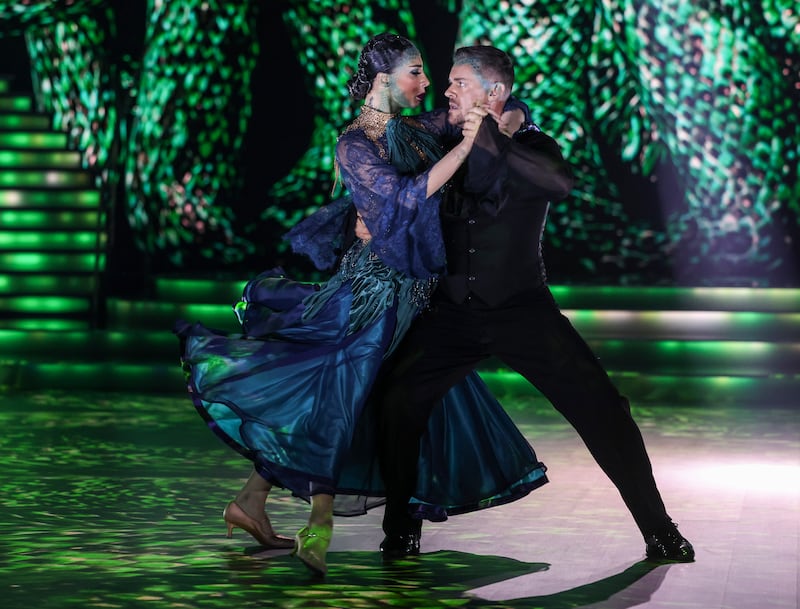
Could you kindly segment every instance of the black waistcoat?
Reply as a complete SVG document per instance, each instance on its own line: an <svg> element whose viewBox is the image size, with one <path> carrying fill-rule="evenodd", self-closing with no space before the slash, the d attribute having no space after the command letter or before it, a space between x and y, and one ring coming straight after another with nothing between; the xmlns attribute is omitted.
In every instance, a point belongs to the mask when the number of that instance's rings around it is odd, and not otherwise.
<svg viewBox="0 0 800 609"><path fill-rule="evenodd" d="M545 268L541 253L541 240L549 205L548 199L540 193L530 196L507 197L503 202L461 192L460 178L456 177L453 186L446 191L441 211L442 227L447 259L447 274L440 280L439 293L455 302L463 302L473 295L490 306L497 306L518 294L530 291L545 284L546 280Z"/></svg>
<svg viewBox="0 0 800 609"><path fill-rule="evenodd" d="M542 239L550 201L560 200L568 194L573 185L572 171L565 161L555 140L535 128L521 130L511 139L501 134L495 121L486 118L481 125L466 163L453 178L445 191L440 212L447 260L447 273L440 281L438 294L459 303L476 296L489 306L497 306L523 293L531 292L547 284L541 249Z"/></svg>

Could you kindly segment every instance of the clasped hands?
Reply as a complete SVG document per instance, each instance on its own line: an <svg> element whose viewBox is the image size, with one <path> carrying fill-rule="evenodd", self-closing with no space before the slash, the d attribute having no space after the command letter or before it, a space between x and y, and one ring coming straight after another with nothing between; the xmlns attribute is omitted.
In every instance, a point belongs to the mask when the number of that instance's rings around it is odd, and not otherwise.
<svg viewBox="0 0 800 609"><path fill-rule="evenodd" d="M462 134L465 138L468 137L474 138L485 116L490 115L498 124L499 131L504 135L510 138L521 127L524 122L525 118L523 111L517 108L500 113L492 110L485 106L475 106L466 113L464 125L462 129ZM371 235L364 222L360 214L358 214L355 227L355 235L359 240L368 241L371 239Z"/></svg>
<svg viewBox="0 0 800 609"><path fill-rule="evenodd" d="M484 117L489 115L497 122L499 131L508 138L512 137L514 133L520 129L525 120L525 114L521 109L516 108L500 113L485 106L479 105L469 109L466 113L464 125L462 129L462 134L465 138L470 137L474 138L481 123Z"/></svg>

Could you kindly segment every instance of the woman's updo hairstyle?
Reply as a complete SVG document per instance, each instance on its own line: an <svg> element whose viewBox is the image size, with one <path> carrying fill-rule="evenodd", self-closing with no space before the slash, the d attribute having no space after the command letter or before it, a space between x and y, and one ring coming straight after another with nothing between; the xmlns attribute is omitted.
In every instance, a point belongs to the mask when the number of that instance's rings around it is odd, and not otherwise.
<svg viewBox="0 0 800 609"><path fill-rule="evenodd" d="M361 52L356 72L347 83L348 92L355 100L364 99L372 86L374 80L379 72L390 73L403 61L406 56L419 55L418 50L410 40L402 36L389 33L381 33L369 40Z"/></svg>

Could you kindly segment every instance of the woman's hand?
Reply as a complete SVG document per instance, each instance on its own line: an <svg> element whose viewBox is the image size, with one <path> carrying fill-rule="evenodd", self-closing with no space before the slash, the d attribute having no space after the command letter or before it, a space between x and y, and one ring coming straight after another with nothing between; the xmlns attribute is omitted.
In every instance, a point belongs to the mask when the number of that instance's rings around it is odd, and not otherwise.
<svg viewBox="0 0 800 609"><path fill-rule="evenodd" d="M357 214L355 226L355 236L359 239L363 241L371 241L371 234L365 224L361 215L362 214Z"/></svg>
<svg viewBox="0 0 800 609"><path fill-rule="evenodd" d="M479 128L484 118L489 112L487 108L483 106L476 106L466 111L464 123L462 127L462 135L465 140L469 139L471 148L471 142L476 136Z"/></svg>

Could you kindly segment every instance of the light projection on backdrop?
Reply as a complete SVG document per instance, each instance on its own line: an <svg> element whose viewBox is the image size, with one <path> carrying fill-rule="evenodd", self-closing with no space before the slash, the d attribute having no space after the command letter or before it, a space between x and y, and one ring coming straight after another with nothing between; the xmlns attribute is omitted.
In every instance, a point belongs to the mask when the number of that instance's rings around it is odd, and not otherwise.
<svg viewBox="0 0 800 609"><path fill-rule="evenodd" d="M88 2L79 11L66 2L51 2L48 14L13 3L0 10L0 18L24 29L42 107L54 113L57 127L68 129L88 165L96 166L101 184L118 195L119 218L129 223L137 245L158 270L189 268L198 260L220 267L267 263L282 256L281 232L330 198L335 137L357 110L344 87L361 46L373 34L389 28L419 41L423 55L450 51L457 45L490 42L511 52L517 64L517 95L529 103L536 121L559 140L578 177L576 191L552 209L545 244L551 280L561 283L716 285L797 285L800 202L798 163L800 88L800 15L790 0L759 2L589 2L441 2L436 5L453 20L456 38L443 47L425 44L442 24L431 23L419 3L399 0L340 2L142 2L143 29L140 55L119 58L105 52L119 27L110 3ZM301 80L313 104L313 134L292 168L254 201L241 201L241 149L253 116L253 76L258 60L268 67L285 60L289 53L302 69ZM266 11L280 20L291 41L290 48L275 48L258 36L257 23ZM243 204L264 209L256 221L240 219ZM446 82L433 82L439 101Z"/></svg>

